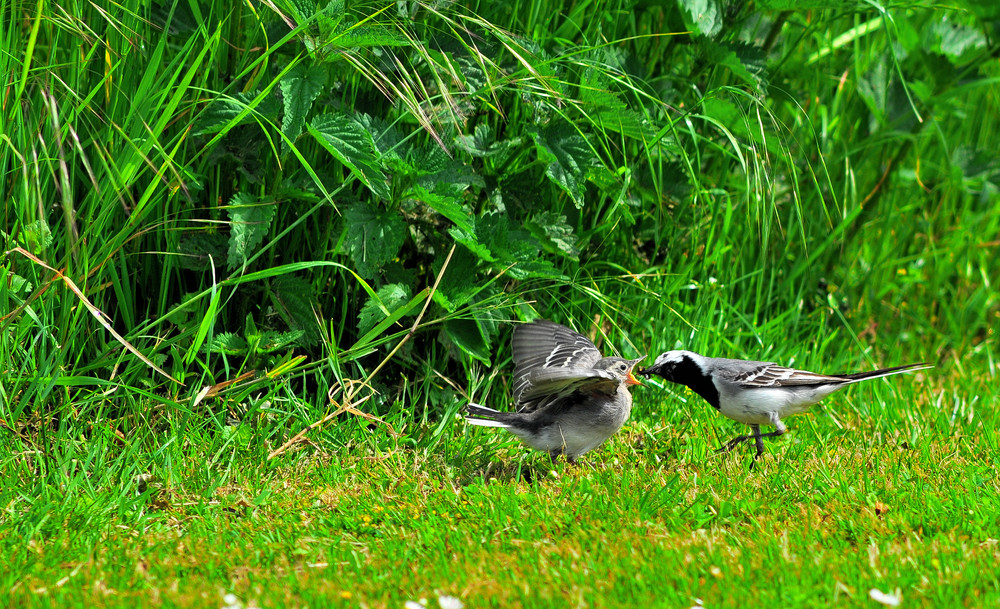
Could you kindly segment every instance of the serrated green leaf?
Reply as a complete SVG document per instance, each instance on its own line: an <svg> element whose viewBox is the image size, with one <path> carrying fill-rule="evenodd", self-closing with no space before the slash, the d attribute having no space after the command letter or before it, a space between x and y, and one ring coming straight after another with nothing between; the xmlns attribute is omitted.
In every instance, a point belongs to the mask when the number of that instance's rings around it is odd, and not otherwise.
<svg viewBox="0 0 1000 609"><path fill-rule="evenodd" d="M462 203L466 191L473 186L485 188L485 181L472 171L470 167L450 158L438 149L430 154L419 154L414 166L420 168L420 174L416 182L412 185L407 193L407 197L424 204L451 221L458 227L467 233L473 231L473 212Z"/></svg>
<svg viewBox="0 0 1000 609"><path fill-rule="evenodd" d="M25 278L18 275L1 266L0 267L0 294L12 294L16 295L32 290L32 283Z"/></svg>
<svg viewBox="0 0 1000 609"><path fill-rule="evenodd" d="M194 270L204 270L212 267L209 265L221 266L223 260L227 258L228 241L225 235L217 232L209 233L202 231L194 231L181 234L178 244L178 264L183 268Z"/></svg>
<svg viewBox="0 0 1000 609"><path fill-rule="evenodd" d="M566 216L552 212L543 212L530 219L525 225L536 239L545 246L547 250L561 254L574 260L578 260L579 250L576 246L577 238L572 228L566 221Z"/></svg>
<svg viewBox="0 0 1000 609"><path fill-rule="evenodd" d="M231 228L229 241L228 262L229 268L233 269L245 263L248 258L252 255L268 233L275 210L275 205L268 203L260 203L251 195L244 193L237 193L230 201L227 207Z"/></svg>
<svg viewBox="0 0 1000 609"><path fill-rule="evenodd" d="M979 28L963 23L954 16L946 13L938 20L934 20L929 24L928 33L929 47L931 51L941 53L954 65L962 65L978 55L988 44L985 36ZM974 19L967 19L974 23Z"/></svg>
<svg viewBox="0 0 1000 609"><path fill-rule="evenodd" d="M763 87L764 79L766 75L766 56L762 49L746 43L719 43L709 40L704 40L701 45L702 51L707 62L729 69L733 74L749 85L759 90Z"/></svg>
<svg viewBox="0 0 1000 609"><path fill-rule="evenodd" d="M44 220L37 220L23 227L21 235L21 241L26 249L35 254L40 254L52 244L53 240L51 230L48 225Z"/></svg>
<svg viewBox="0 0 1000 609"><path fill-rule="evenodd" d="M348 28L335 38L335 42L338 47L346 48L389 47L411 46L412 42L398 30L375 24L367 24Z"/></svg>
<svg viewBox="0 0 1000 609"><path fill-rule="evenodd" d="M383 286L377 291L376 295L368 299L358 316L358 332L362 337L380 322L388 317L395 311L406 304L411 298L410 288L402 284L395 283Z"/></svg>
<svg viewBox="0 0 1000 609"><path fill-rule="evenodd" d="M304 333L298 343L306 348L316 345L320 339L320 334L313 308L314 298L311 283L301 278L290 275L283 275L274 278L271 284L271 290L274 307L291 330L300 330Z"/></svg>
<svg viewBox="0 0 1000 609"><path fill-rule="evenodd" d="M476 219L474 234L468 234L458 229L452 229L451 235L484 261L491 262L496 270L505 270L514 280L535 277L562 278L551 263L538 256L541 247L536 239L527 231L511 228L505 214L494 213L485 215Z"/></svg>
<svg viewBox="0 0 1000 609"><path fill-rule="evenodd" d="M489 262L495 262L497 259L488 248L479 241L474 231L465 231L456 227L449 230L450 236L457 242L463 245L472 253L482 260Z"/></svg>
<svg viewBox="0 0 1000 609"><path fill-rule="evenodd" d="M488 124L480 124L475 127L473 135L459 135L455 137L456 146L476 158L491 158L496 157L499 163L509 155L511 151L521 145L523 139L517 138L510 140L497 140L496 135Z"/></svg>
<svg viewBox="0 0 1000 609"><path fill-rule="evenodd" d="M363 203L356 203L345 209L346 235L344 243L358 273L362 277L369 279L375 277L382 265L391 260L397 255L405 239L406 231L406 224L398 212Z"/></svg>
<svg viewBox="0 0 1000 609"><path fill-rule="evenodd" d="M286 138L282 143L283 153L288 151L288 141L294 142L300 134L305 123L305 119L314 101L324 89L326 79L327 69L321 65L307 65L303 63L299 63L290 70L281 80L279 84L282 94L284 105L284 113L281 129Z"/></svg>
<svg viewBox="0 0 1000 609"><path fill-rule="evenodd" d="M581 209L584 204L586 169L596 163L596 158L583 137L570 125L564 122L554 122L533 134L539 156L549 162L545 175L568 194L577 208Z"/></svg>
<svg viewBox="0 0 1000 609"><path fill-rule="evenodd" d="M451 319L445 322L445 332L449 339L462 351L481 362L488 367L492 365L490 358L490 349L481 329L475 320L465 319Z"/></svg>
<svg viewBox="0 0 1000 609"><path fill-rule="evenodd" d="M448 266L433 296L434 300L445 309L450 312L467 303L480 289L479 285L469 279L477 276L477 257L466 248L456 248L452 256ZM432 265L435 277L439 273L447 254L441 253Z"/></svg>
<svg viewBox="0 0 1000 609"><path fill-rule="evenodd" d="M714 37L721 31L723 23L723 11L719 0L679 0L679 4L686 26L692 30L708 37Z"/></svg>
<svg viewBox="0 0 1000 609"><path fill-rule="evenodd" d="M325 114L315 117L309 126L309 131L322 146L348 169L379 198L387 200L391 197L387 179L383 173L376 151L372 134L354 117L344 114Z"/></svg>
<svg viewBox="0 0 1000 609"><path fill-rule="evenodd" d="M266 330L261 335L255 347L255 352L267 354L283 350L296 343L301 343L301 339L305 337L305 332L301 330L282 332L270 330Z"/></svg>
<svg viewBox="0 0 1000 609"><path fill-rule="evenodd" d="M224 97L214 100L205 111L200 114L192 130L194 135L200 135L213 134L231 129L236 126L253 122L255 113L270 120L275 120L279 113L279 105L275 94L271 93L263 94L259 91L245 93L238 93L230 97ZM247 112L248 107L253 109Z"/></svg>
<svg viewBox="0 0 1000 609"><path fill-rule="evenodd" d="M246 340L237 334L228 332L224 332L216 336L212 342L210 352L231 355L242 355L248 352L249 346Z"/></svg>

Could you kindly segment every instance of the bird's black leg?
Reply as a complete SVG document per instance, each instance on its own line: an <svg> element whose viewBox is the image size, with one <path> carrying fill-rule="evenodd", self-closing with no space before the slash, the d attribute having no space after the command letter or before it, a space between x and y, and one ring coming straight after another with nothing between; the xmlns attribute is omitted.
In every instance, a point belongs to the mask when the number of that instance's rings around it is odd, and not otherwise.
<svg viewBox="0 0 1000 609"><path fill-rule="evenodd" d="M732 439L725 444L716 452L719 453L732 451L736 447L743 442L753 437L756 438L759 433L759 425L751 425L751 428L754 433L753 435L742 435Z"/></svg>
<svg viewBox="0 0 1000 609"><path fill-rule="evenodd" d="M732 439L723 446L718 452L728 452L732 450L741 443L752 438L754 439L756 452L754 459L755 460L763 454L764 450L763 437L776 437L782 435L787 432L787 429L781 421L775 417L773 423L776 429L772 432L764 433L760 433L760 425L750 425L752 433L749 435L742 435Z"/></svg>

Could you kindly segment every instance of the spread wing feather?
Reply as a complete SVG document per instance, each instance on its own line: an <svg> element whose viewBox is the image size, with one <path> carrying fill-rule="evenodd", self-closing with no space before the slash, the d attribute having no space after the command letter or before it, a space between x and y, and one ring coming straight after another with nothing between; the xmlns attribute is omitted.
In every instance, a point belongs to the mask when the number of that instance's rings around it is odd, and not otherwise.
<svg viewBox="0 0 1000 609"><path fill-rule="evenodd" d="M535 385L534 391L539 391L537 384L551 381L545 381L540 377L532 382L530 376L542 370L553 369L571 370L577 375L591 372L594 365L601 359L601 355L594 344L585 336L556 323L543 320L538 320L532 323L517 326L514 331L512 342L512 352L515 365L513 394L516 402L521 403L525 401L522 395L530 384Z"/></svg>

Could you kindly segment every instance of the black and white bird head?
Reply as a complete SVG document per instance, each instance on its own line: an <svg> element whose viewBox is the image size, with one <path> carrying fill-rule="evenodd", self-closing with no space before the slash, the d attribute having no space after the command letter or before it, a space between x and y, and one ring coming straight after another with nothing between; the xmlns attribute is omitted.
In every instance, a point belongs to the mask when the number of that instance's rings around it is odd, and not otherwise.
<svg viewBox="0 0 1000 609"><path fill-rule="evenodd" d="M693 352L684 350L675 350L661 353L650 367L637 371L639 375L648 377L655 374L665 379L676 383L687 384L687 381L700 377L707 376L704 363L705 357Z"/></svg>

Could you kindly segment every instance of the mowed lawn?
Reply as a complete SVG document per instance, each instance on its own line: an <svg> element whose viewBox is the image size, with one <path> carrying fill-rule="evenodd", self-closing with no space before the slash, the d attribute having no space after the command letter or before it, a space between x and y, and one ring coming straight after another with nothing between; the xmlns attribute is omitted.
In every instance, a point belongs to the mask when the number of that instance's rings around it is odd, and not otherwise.
<svg viewBox="0 0 1000 609"><path fill-rule="evenodd" d="M432 607L455 598L467 607L613 606L874 606L879 592L905 606L989 606L1000 600L998 531L1000 527L1000 486L996 470L995 414L976 400L947 400L931 370L891 386L849 389L809 414L788 419L793 432L768 444L765 456L750 470L751 448L715 455L721 441L744 429L722 419L692 395L638 387L636 417L617 436L573 466L530 451L498 430L473 429L456 417L443 427L367 426L348 418L268 464L233 442L214 458L191 445L183 459L154 465L141 495L136 480L104 475L106 486L51 489L45 501L5 491L8 515L33 501L27 513L2 525L9 606L228 606L265 607L293 606L396 607L423 599Z"/></svg>

